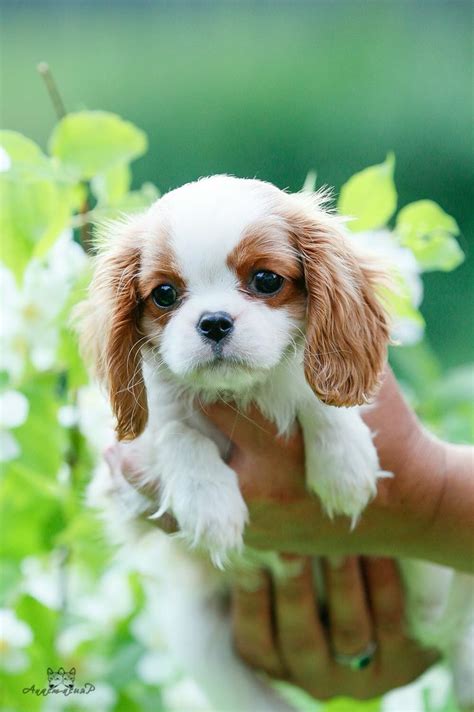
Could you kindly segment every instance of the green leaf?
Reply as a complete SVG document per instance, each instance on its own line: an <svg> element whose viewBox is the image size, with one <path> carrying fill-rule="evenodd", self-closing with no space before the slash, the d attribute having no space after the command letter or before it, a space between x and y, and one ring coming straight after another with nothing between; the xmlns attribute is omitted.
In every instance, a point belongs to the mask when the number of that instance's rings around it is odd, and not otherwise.
<svg viewBox="0 0 474 712"><path fill-rule="evenodd" d="M35 682L38 687L46 686L46 669L49 665L54 666L57 653L55 649L55 637L58 629L59 617L59 613L47 607L31 596L29 595L24 595L19 600L16 606L16 610L18 617L26 622L31 626L34 638L29 650L32 660L32 665L43 673L39 679L30 680L29 685ZM46 654L51 657L45 659Z"/></svg>
<svg viewBox="0 0 474 712"><path fill-rule="evenodd" d="M56 483L57 473L61 465L66 447L66 438L65 433L58 420L58 409L61 403L59 399L58 377L54 374L43 374L37 376L23 386L22 391L29 401L29 413L26 422L14 431L21 448L21 463L44 478Z"/></svg>
<svg viewBox="0 0 474 712"><path fill-rule="evenodd" d="M95 225L100 226L102 222L120 218L125 213L140 212L152 205L160 196L159 190L151 183L146 182L139 190L127 192L117 204L95 208L90 214L90 221Z"/></svg>
<svg viewBox="0 0 474 712"><path fill-rule="evenodd" d="M37 471L17 460L7 463L3 470L2 488L0 494L0 514L2 525L2 537L0 537L0 557L12 560L17 560L35 553L46 552L51 546L51 541L46 532L47 524L52 520L61 524L62 520L62 510L59 495L55 495L52 487L47 482L41 483L41 478ZM29 526L24 526L27 521Z"/></svg>
<svg viewBox="0 0 474 712"><path fill-rule="evenodd" d="M107 544L100 515L96 512L85 508L81 496L79 504L79 509L75 516L71 516L67 524L56 538L55 545L67 547L74 551L75 562L81 562L92 571L99 573L103 572L111 557L111 549Z"/></svg>
<svg viewBox="0 0 474 712"><path fill-rule="evenodd" d="M68 225L74 202L74 186L67 175L52 161L44 155L36 144L18 133L11 131L2 131L0 135L0 144L11 160L11 164L0 174L0 229L2 236L1 260L20 278L27 263L32 255L41 256L47 251L61 231Z"/></svg>
<svg viewBox="0 0 474 712"><path fill-rule="evenodd" d="M116 205L122 200L129 190L131 182L131 172L128 164L118 164L107 171L94 177L91 182L91 189L97 200L99 206L106 205Z"/></svg>
<svg viewBox="0 0 474 712"><path fill-rule="evenodd" d="M0 132L0 146L6 151L12 162L41 163L47 160L38 145L18 132L8 130L4 130Z"/></svg>
<svg viewBox="0 0 474 712"><path fill-rule="evenodd" d="M397 280L396 288L392 289L380 288L380 294L383 301L389 314L398 319L407 319L413 322L423 328L425 324L422 314L413 306L409 290L401 280Z"/></svg>
<svg viewBox="0 0 474 712"><path fill-rule="evenodd" d="M1 261L20 278L32 254L42 255L47 251L61 231L68 225L70 218L70 190L50 179L31 176L30 180L21 180L15 174L4 173L0 175L0 232L2 236Z"/></svg>
<svg viewBox="0 0 474 712"><path fill-rule="evenodd" d="M453 442L467 443L473 441L474 431L474 412L472 406L474 395L474 364L466 364L462 366L447 372L442 377L432 381L429 389L419 404L418 411L424 422L438 435Z"/></svg>
<svg viewBox="0 0 474 712"><path fill-rule="evenodd" d="M384 163L372 166L354 175L342 186L338 203L338 212L342 215L356 218L348 223L348 227L355 232L383 227L389 220L395 211L397 203L397 194L393 178L395 162L394 154L389 153Z"/></svg>
<svg viewBox="0 0 474 712"><path fill-rule="evenodd" d="M84 361L80 353L77 330L73 327L74 320L71 316L76 305L86 297L91 277L91 263L85 268L74 283L59 318L60 328L60 336L57 357L58 366L67 374L67 386L69 390L74 390L88 383L89 379Z"/></svg>
<svg viewBox="0 0 474 712"><path fill-rule="evenodd" d="M105 173L120 164L127 163L145 153L147 146L146 134L131 123L123 120L115 114L99 111L84 111L69 114L60 121L55 128L49 142L50 152L81 178L85 180L91 180L96 175Z"/></svg>
<svg viewBox="0 0 474 712"><path fill-rule="evenodd" d="M464 261L464 254L455 237L460 231L454 218L444 212L440 206L431 200L420 200L405 206L398 214L396 223L395 232L402 244L412 250L421 267L425 271L436 270L451 271Z"/></svg>

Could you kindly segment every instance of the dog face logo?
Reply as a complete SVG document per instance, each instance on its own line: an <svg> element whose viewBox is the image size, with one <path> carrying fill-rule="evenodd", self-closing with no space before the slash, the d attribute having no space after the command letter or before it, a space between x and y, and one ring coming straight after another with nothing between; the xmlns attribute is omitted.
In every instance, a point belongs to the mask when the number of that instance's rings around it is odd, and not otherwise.
<svg viewBox="0 0 474 712"><path fill-rule="evenodd" d="M62 666L57 672L54 671L50 668L47 669L48 682L50 690L54 689L58 689L63 683L64 668L63 670Z"/></svg>
<svg viewBox="0 0 474 712"><path fill-rule="evenodd" d="M55 671L51 667L47 667L47 673L48 683L47 687L37 688L35 684L29 686L22 689L23 694L29 694L46 696L51 695L62 695L64 696L89 694L95 691L95 685L89 682L82 684L76 683L76 668L72 667L68 672L62 667Z"/></svg>
<svg viewBox="0 0 474 712"><path fill-rule="evenodd" d="M76 671L74 667L68 672L62 667L60 667L56 672L49 668L47 670L49 690L62 690L66 689L73 690L75 678Z"/></svg>
<svg viewBox="0 0 474 712"><path fill-rule="evenodd" d="M63 683L67 689L73 690L75 678L76 672L76 670L73 666L69 672L65 671L63 675Z"/></svg>

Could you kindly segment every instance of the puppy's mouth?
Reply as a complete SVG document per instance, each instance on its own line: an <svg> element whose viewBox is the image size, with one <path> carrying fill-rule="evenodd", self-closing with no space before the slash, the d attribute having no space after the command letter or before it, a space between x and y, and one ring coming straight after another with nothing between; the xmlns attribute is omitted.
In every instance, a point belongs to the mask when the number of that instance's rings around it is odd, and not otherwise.
<svg viewBox="0 0 474 712"><path fill-rule="evenodd" d="M262 375L256 367L245 359L237 355L227 354L221 350L213 350L212 354L196 363L185 379L192 387L210 392L226 392L231 393L238 392L249 387L254 383L261 379Z"/></svg>
<svg viewBox="0 0 474 712"><path fill-rule="evenodd" d="M222 345L220 348L213 348L211 355L196 366L196 370L201 371L217 371L221 372L224 370L229 371L242 370L251 371L251 365L248 361L241 357L233 354L224 353Z"/></svg>

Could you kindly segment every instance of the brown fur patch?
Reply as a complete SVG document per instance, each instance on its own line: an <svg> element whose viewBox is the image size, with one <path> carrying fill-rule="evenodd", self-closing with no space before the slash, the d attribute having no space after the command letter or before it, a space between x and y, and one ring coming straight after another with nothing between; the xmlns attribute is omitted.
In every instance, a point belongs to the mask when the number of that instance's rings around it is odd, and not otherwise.
<svg viewBox="0 0 474 712"><path fill-rule="evenodd" d="M389 325L386 313L377 297L376 289L383 276L374 265L358 256L351 247L349 240L341 233L336 219L322 212L308 210L308 202L298 202L298 196L288 196L291 200L291 210L286 209L286 217L295 247L301 252L307 292L307 314L305 364L306 379L320 399L330 405L351 406L367 402L376 389L384 367L389 336Z"/></svg>
<svg viewBox="0 0 474 712"><path fill-rule="evenodd" d="M80 306L80 325L82 350L94 363L97 376L107 384L111 405L117 422L116 429L119 441L136 438L144 429L148 418L147 398L143 380L141 350L144 339L139 327L142 307L138 286L138 276L140 271L142 226L139 218L133 218L125 223L118 222L110 226L107 239L96 259L96 266L87 301Z"/></svg>
<svg viewBox="0 0 474 712"><path fill-rule="evenodd" d="M227 258L227 265L238 277L242 291L251 298L263 301L269 306L275 308L286 307L295 318L303 318L305 307L305 294L303 278L303 266L298 253L291 245L286 234L282 230L281 221L268 220L263 223L252 226L244 235L242 239ZM251 281L255 273L260 270L268 270L280 275L285 280L280 290L274 295L265 295L257 294L251 287Z"/></svg>
<svg viewBox="0 0 474 712"><path fill-rule="evenodd" d="M144 431L148 417L147 399L142 370L142 350L148 346L150 333L162 328L174 310L161 309L154 304L150 296L153 289L161 283L171 283L184 293L185 285L177 269L175 259L169 244L168 235L161 223L151 222L149 215L145 214L110 226L96 261L96 266L88 300L80 307L81 335L83 350L94 364L98 377L107 384L111 405L117 421L116 430L119 441L134 439Z"/></svg>
<svg viewBox="0 0 474 712"><path fill-rule="evenodd" d="M156 327L161 330L168 322L172 315L175 307L167 308L161 308L155 304L151 296L153 289L162 284L171 284L176 288L180 297L186 293L186 283L179 270L178 264L166 230L162 229L158 239L147 243L143 251L142 264L139 281L139 288L144 307L144 313L147 318L147 324L149 328Z"/></svg>

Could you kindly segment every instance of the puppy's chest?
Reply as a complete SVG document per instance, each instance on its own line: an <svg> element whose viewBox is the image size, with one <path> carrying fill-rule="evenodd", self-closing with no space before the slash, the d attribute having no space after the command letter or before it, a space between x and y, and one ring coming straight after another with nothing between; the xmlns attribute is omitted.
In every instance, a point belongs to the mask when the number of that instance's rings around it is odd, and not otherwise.
<svg viewBox="0 0 474 712"><path fill-rule="evenodd" d="M162 427L171 421L182 422L215 442L219 449L221 456L225 459L229 452L230 440L202 413L201 404L226 403L229 410L230 418L235 411L235 427L238 427L238 419L252 420L247 411L251 405L255 406L269 421L277 426L278 431L282 434L291 432L298 417L304 412L310 412L316 420L322 405L306 384L301 363L282 365L273 371L270 377L263 383L259 383L255 388L238 393L224 392L214 393L195 391L189 388L185 390L168 382L156 380L149 385L149 404L150 414L149 427L158 433Z"/></svg>

